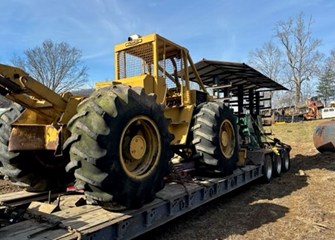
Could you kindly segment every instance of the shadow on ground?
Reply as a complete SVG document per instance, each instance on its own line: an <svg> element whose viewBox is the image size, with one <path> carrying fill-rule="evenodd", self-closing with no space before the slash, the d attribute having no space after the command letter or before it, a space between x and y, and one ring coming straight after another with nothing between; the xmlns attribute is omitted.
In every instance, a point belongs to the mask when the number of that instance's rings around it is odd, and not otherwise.
<svg viewBox="0 0 335 240"><path fill-rule="evenodd" d="M297 155L291 160L291 168L289 172L285 173L281 176L273 179L270 184L262 184L256 181L232 192L194 210L176 219L137 238L137 240L151 239L155 240L162 239L224 239L234 235L242 235L265 224L277 221L288 213L290 209L280 203L280 199L291 194L296 191L308 186L308 175L306 171L314 169L325 169L335 171L335 153L325 153L311 156ZM275 200L276 203L269 203L269 200Z"/></svg>

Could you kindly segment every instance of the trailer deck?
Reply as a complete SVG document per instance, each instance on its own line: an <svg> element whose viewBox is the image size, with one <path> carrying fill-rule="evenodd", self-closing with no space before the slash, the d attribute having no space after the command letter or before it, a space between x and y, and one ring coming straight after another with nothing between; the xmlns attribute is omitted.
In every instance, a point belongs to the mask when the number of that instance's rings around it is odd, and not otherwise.
<svg viewBox="0 0 335 240"><path fill-rule="evenodd" d="M75 239L131 239L153 229L206 203L246 184L262 176L262 166L248 165L235 171L232 175L222 178L205 178L191 182L179 184L173 182L166 185L164 189L157 193L156 199L152 202L139 209L117 212L109 211L99 206L90 205L61 209L61 210L50 214L38 213L38 206L29 208L34 211L27 214L27 220L17 223L8 226L0 229L0 238L13 240L24 239L60 239L64 240ZM79 195L78 198L83 197L83 195Z"/></svg>

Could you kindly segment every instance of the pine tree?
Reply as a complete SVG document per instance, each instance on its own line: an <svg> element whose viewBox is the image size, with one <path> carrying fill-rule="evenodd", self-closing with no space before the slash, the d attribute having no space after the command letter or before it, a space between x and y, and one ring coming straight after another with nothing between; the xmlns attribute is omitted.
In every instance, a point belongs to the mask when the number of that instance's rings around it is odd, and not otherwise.
<svg viewBox="0 0 335 240"><path fill-rule="evenodd" d="M319 79L319 83L317 89L318 96L323 99L324 99L325 103L330 97L334 97L335 95L335 71L332 66L331 67L328 63L322 72Z"/></svg>

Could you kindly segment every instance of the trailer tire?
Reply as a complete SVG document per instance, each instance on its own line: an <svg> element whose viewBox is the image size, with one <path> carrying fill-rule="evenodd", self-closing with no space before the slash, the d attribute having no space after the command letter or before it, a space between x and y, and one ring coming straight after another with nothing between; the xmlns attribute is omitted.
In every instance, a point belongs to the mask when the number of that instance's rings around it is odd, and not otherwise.
<svg viewBox="0 0 335 240"><path fill-rule="evenodd" d="M279 177L281 174L283 170L283 162L280 155L278 155L274 153L273 158L273 175L277 177Z"/></svg>
<svg viewBox="0 0 335 240"><path fill-rule="evenodd" d="M50 154L45 151L40 151L36 152L28 151L23 154L19 152L12 152L8 151L8 147L11 128L11 123L16 120L24 109L20 104L13 103L6 111L1 114L0 119L0 172L5 175L11 180L18 183L20 185L27 187L27 191L37 192L55 189L64 188L70 179L66 176L64 168L65 162L56 167L49 166L47 167L41 160L47 155L48 161L50 158Z"/></svg>
<svg viewBox="0 0 335 240"><path fill-rule="evenodd" d="M282 162L282 172L286 172L290 170L291 163L290 162L290 158L289 151L287 149L283 149L280 154L280 155Z"/></svg>
<svg viewBox="0 0 335 240"><path fill-rule="evenodd" d="M270 154L266 154L264 158L264 164L262 168L262 172L263 176L262 177L262 181L265 183L270 183L272 179L274 170L273 167L273 162L272 158Z"/></svg>
<svg viewBox="0 0 335 240"><path fill-rule="evenodd" d="M203 104L198 112L194 117L193 136L193 140L192 142L195 148L197 154L202 157L197 158L197 169L199 173L216 173L222 176L229 175L235 170L238 159L238 152L237 129L236 120L229 108L222 103L214 102L210 102Z"/></svg>
<svg viewBox="0 0 335 240"><path fill-rule="evenodd" d="M108 202L115 202L127 208L137 208L154 199L156 193L164 187L164 178L168 173L168 164L172 156L170 145L173 136L168 131L168 123L164 116L163 108L157 104L155 94L147 95L143 88L137 87L132 88L124 85L118 85L98 90L78 106L78 112L70 121L68 125L72 135L65 144L70 150L70 162L67 167L67 171L73 171L79 185L83 186L88 200L100 204Z"/></svg>

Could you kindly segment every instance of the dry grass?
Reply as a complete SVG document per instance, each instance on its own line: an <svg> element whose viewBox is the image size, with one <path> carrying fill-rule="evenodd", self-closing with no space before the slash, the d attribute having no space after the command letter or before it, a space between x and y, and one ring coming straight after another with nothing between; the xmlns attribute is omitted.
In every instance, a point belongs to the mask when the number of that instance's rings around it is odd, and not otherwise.
<svg viewBox="0 0 335 240"><path fill-rule="evenodd" d="M312 139L313 130L321 121L313 121L309 122L295 123L271 126L273 136L292 146L291 156L292 160L291 170L280 177L275 179L268 185L253 183L219 199L213 201L139 238L139 239L166 239L170 240L191 239L228 239L232 240L277 239L287 240L298 239L335 239L335 207L333 202L335 198L335 153L319 154L314 147Z"/></svg>

